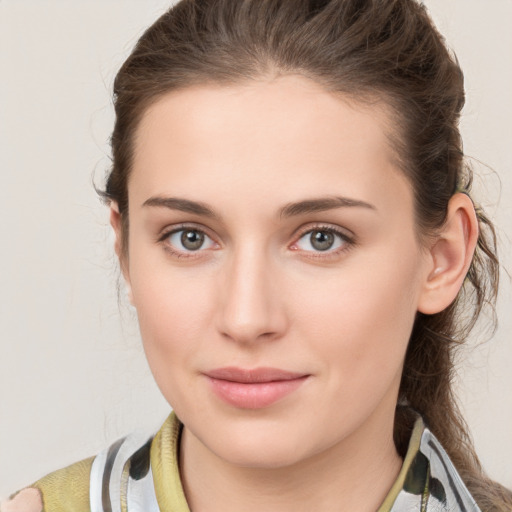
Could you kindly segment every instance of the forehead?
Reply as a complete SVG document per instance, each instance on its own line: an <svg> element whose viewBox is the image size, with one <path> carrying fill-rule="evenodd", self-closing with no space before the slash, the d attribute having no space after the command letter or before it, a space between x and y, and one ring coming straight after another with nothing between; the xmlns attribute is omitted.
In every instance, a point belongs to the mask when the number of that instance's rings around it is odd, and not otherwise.
<svg viewBox="0 0 512 512"><path fill-rule="evenodd" d="M390 141L392 122L386 106L378 103L368 106L328 92L315 82L299 76L285 76L274 80L250 82L238 85L192 87L166 94L148 108L139 125L135 140L133 168L129 186L129 195L146 196L177 193L196 194L223 186L225 190L237 190L238 186L269 197L284 191L291 195L331 194L335 186L342 195L367 195L372 184L374 194L391 181L403 182L404 178L398 167Z"/></svg>

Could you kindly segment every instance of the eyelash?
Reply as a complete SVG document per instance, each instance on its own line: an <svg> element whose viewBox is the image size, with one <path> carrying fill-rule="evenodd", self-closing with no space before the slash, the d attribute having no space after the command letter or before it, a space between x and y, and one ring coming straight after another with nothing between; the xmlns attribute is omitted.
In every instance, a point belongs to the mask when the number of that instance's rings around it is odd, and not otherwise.
<svg viewBox="0 0 512 512"><path fill-rule="evenodd" d="M347 233L332 226L322 225L311 225L304 227L296 237L295 242L290 246L291 250L298 251L301 249L294 248L300 240L307 235L315 232L330 233L341 239L342 246L334 250L328 249L324 251L302 251L310 258L327 260L325 259L334 258L352 249L356 244L355 238ZM186 252L177 250L168 242L169 237L177 233L184 231L193 231L202 234L210 239L215 245L219 245L204 229L193 225L183 224L174 227L162 233L159 237L157 241L163 244L165 249L173 256L179 258L194 258L201 257L201 253L205 250L190 251Z"/></svg>
<svg viewBox="0 0 512 512"><path fill-rule="evenodd" d="M187 252L174 249L172 245L168 241L169 237L177 233L184 231L191 231L195 232L200 233L207 237L211 240L217 245L218 245L214 240L205 230L194 225L185 224L181 224L170 229L162 233L159 237L157 241L164 245L164 249L169 252L173 256L179 258L195 258L200 257L202 250L200 249L196 251L189 251Z"/></svg>
<svg viewBox="0 0 512 512"><path fill-rule="evenodd" d="M299 241L307 235L310 235L315 232L328 233L332 234L341 239L342 246L334 250L328 249L324 251L316 250L318 251L302 251L307 253L307 258L322 259L324 260L337 257L353 248L356 244L356 241L353 235L348 235L346 231L341 230L329 225L308 225L300 233L293 244L292 244L292 250L300 250L298 249L293 249L293 246L297 245Z"/></svg>

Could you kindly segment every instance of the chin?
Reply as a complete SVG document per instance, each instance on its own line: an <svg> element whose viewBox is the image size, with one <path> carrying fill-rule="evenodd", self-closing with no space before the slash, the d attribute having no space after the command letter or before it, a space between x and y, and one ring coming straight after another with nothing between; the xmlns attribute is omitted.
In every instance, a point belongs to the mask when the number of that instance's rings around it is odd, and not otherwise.
<svg viewBox="0 0 512 512"><path fill-rule="evenodd" d="M242 467L249 467L261 469L276 469L291 466L315 454L320 448L307 445L308 435L297 428L297 422L287 427L276 421L268 420L266 421L233 422L225 428L221 426L211 425L203 437L199 431L197 436L204 446L220 458L232 464Z"/></svg>
<svg viewBox="0 0 512 512"><path fill-rule="evenodd" d="M263 444L248 443L246 442L242 445L232 443L227 449L220 449L217 455L227 462L240 467L259 469L278 469L293 466L308 456L301 452L303 446L299 443L293 444L288 442L286 445L269 442Z"/></svg>

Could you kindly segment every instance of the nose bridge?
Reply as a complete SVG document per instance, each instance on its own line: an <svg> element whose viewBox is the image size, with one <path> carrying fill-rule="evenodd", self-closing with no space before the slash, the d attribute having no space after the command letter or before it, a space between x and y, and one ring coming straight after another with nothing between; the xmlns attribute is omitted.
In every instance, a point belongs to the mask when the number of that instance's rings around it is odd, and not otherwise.
<svg viewBox="0 0 512 512"><path fill-rule="evenodd" d="M263 247L248 243L234 250L226 266L223 282L221 284L220 330L222 334L238 342L250 342L263 338L276 337L281 334L285 324L284 313L277 294L275 265Z"/></svg>

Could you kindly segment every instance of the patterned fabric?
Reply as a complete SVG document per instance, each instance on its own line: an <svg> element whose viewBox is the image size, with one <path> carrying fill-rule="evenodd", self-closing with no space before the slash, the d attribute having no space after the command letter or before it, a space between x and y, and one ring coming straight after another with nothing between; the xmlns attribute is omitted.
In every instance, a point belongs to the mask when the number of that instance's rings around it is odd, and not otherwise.
<svg viewBox="0 0 512 512"><path fill-rule="evenodd" d="M98 455L92 464L90 480L90 512L189 512L179 475L178 462L179 437L181 432L181 424L173 412L154 438L144 438L139 435L132 435L116 442L108 449Z"/></svg>
<svg viewBox="0 0 512 512"><path fill-rule="evenodd" d="M479 508L467 489L443 448L429 429L425 427L422 420L418 419L415 425L403 467L394 485L379 512L403 512L407 511L430 512L481 512Z"/></svg>
<svg viewBox="0 0 512 512"><path fill-rule="evenodd" d="M190 512L185 497L179 476L178 461L179 438L183 427L173 412L154 438L135 434L119 440L97 456L54 473L32 485L41 492L44 512ZM419 417L414 427L402 468L390 492L377 512L481 512L442 447Z"/></svg>

